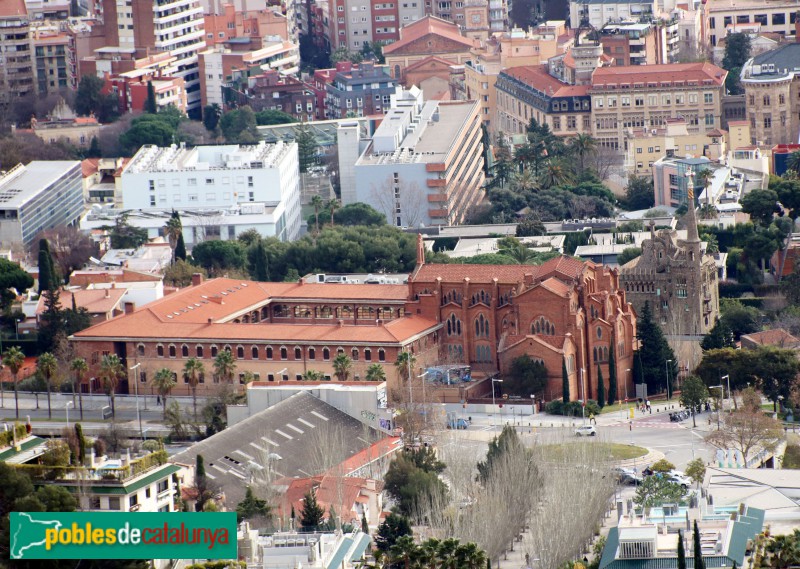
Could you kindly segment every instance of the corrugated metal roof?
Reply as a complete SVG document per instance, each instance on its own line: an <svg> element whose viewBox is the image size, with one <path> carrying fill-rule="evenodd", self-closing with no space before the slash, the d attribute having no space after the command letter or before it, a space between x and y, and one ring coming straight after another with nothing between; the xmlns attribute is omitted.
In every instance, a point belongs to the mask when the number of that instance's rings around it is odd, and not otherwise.
<svg viewBox="0 0 800 569"><path fill-rule="evenodd" d="M336 569L340 567L353 543L353 539L349 537L345 537L335 553L327 564L325 569Z"/></svg>
<svg viewBox="0 0 800 569"><path fill-rule="evenodd" d="M368 534L361 533L358 538L356 542L354 547L352 548L352 552L349 558L349 562L354 562L360 560L364 554L371 540Z"/></svg>

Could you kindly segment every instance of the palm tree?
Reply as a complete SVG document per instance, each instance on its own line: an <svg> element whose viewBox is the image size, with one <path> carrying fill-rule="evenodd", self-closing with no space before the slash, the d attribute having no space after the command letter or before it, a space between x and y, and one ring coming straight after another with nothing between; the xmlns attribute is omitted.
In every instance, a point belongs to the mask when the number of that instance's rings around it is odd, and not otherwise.
<svg viewBox="0 0 800 569"><path fill-rule="evenodd" d="M173 255L173 262L174 260L174 255L178 240L179 237L182 232L182 222L173 212L173 216L168 219L164 227Z"/></svg>
<svg viewBox="0 0 800 569"><path fill-rule="evenodd" d="M535 189L537 186L537 181L535 176L531 171L526 169L526 170L514 174L511 179L511 187L515 190L522 192Z"/></svg>
<svg viewBox="0 0 800 569"><path fill-rule="evenodd" d="M698 171L695 175L696 183L696 187L704 191L707 189L713 176L712 170L705 168ZM709 208L712 207L711 196L707 194L706 199L706 204ZM688 204L689 207L694 207L696 204ZM701 192L695 192L698 197Z"/></svg>
<svg viewBox="0 0 800 569"><path fill-rule="evenodd" d="M474 543L472 542L466 544L460 545L457 551L457 555L459 563L458 566L467 569L482 569L487 567L487 557L485 552Z"/></svg>
<svg viewBox="0 0 800 569"><path fill-rule="evenodd" d="M315 220L315 225L316 233L319 233L320 229L319 220L319 213L324 205L324 201L320 195L314 195L311 200L311 204L314 208Z"/></svg>
<svg viewBox="0 0 800 569"><path fill-rule="evenodd" d="M562 162L557 160L549 160L545 166L541 176L542 186L545 188L552 188L563 184L569 182L571 178L569 172Z"/></svg>
<svg viewBox="0 0 800 569"><path fill-rule="evenodd" d="M338 200L334 198L327 202L326 207L330 209L331 227L335 226L334 225L334 214L337 209L339 209L339 204Z"/></svg>
<svg viewBox="0 0 800 569"><path fill-rule="evenodd" d="M386 380L386 374L384 368L381 364L375 363L369 366L366 371L365 380L368 381L373 381L377 382Z"/></svg>
<svg viewBox="0 0 800 569"><path fill-rule="evenodd" d="M339 353L334 359L332 363L334 374L338 381L347 381L350 375L352 368L352 361L350 357L343 353Z"/></svg>
<svg viewBox="0 0 800 569"><path fill-rule="evenodd" d="M521 242L516 242L518 243L510 244L505 248L501 249L497 252L513 260L516 264L520 265L527 264L535 258L535 252L529 249Z"/></svg>
<svg viewBox="0 0 800 569"><path fill-rule="evenodd" d="M324 374L318 370L309 369L304 372L303 376L303 380L308 381L322 381L324 378Z"/></svg>
<svg viewBox="0 0 800 569"><path fill-rule="evenodd" d="M417 547L412 536L405 535L398 538L395 543L390 549L387 556L392 566L396 567L400 566L406 569L410 569L417 556Z"/></svg>
<svg viewBox="0 0 800 569"><path fill-rule="evenodd" d="M187 360L183 370L184 377L188 380L189 385L192 390L194 417L195 421L197 421L196 397L196 391L200 376L204 373L205 369L203 363L195 357L192 357Z"/></svg>
<svg viewBox="0 0 800 569"><path fill-rule="evenodd" d="M88 371L88 366L86 360L83 358L78 357L73 359L70 363L70 368L75 374L75 378L73 386L73 406L74 404L74 398L75 392L77 389L78 393L80 416L81 422L83 419L82 396L82 381Z"/></svg>
<svg viewBox="0 0 800 569"><path fill-rule="evenodd" d="M404 351L399 353L395 365L402 380L404 381L408 381L416 365L416 357L410 352Z"/></svg>
<svg viewBox="0 0 800 569"><path fill-rule="evenodd" d="M112 412L112 419L115 419L115 393L119 380L125 377L126 371L123 364L118 355L114 354L103 355L100 365L100 377L109 396L110 396Z"/></svg>
<svg viewBox="0 0 800 569"><path fill-rule="evenodd" d="M573 154L578 157L579 165L579 172L582 173L585 168L585 158L590 155L594 154L597 150L597 142L591 135L580 133L570 140L570 149Z"/></svg>
<svg viewBox="0 0 800 569"><path fill-rule="evenodd" d="M788 170L792 170L798 174L800 174L800 150L796 150L790 154L787 158L786 165Z"/></svg>
<svg viewBox="0 0 800 569"><path fill-rule="evenodd" d="M168 368L161 368L156 373L153 380L153 383L162 400L163 410L163 417L166 418L166 399L170 392L177 384L174 372Z"/></svg>
<svg viewBox="0 0 800 569"><path fill-rule="evenodd" d="M221 350L215 358L213 366L214 368L214 373L218 380L224 380L228 383L232 383L234 372L235 374L236 366L235 359L229 350Z"/></svg>
<svg viewBox="0 0 800 569"><path fill-rule="evenodd" d="M52 388L52 379L56 372L58 367L58 363L55 357L52 353L46 352L40 355L37 361L37 370L40 376L45 379L47 386L48 418L52 420L51 394Z"/></svg>
<svg viewBox="0 0 800 569"><path fill-rule="evenodd" d="M14 389L16 412L16 419L19 419L19 409L18 390L17 386L18 380L18 374L24 363L25 358L24 354L19 347L14 346L8 349L3 355L3 363L11 371L14 381ZM0 380L0 386L2 386L2 382ZM4 392L3 394L3 404L4 402Z"/></svg>

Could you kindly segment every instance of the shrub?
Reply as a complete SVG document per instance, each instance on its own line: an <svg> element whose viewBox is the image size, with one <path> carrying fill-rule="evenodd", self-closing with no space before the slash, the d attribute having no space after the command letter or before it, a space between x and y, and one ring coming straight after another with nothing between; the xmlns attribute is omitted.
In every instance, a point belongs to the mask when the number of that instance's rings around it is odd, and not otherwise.
<svg viewBox="0 0 800 569"><path fill-rule="evenodd" d="M786 447L782 462L782 468L787 469L800 469L800 445L796 444L790 444Z"/></svg>
<svg viewBox="0 0 800 569"><path fill-rule="evenodd" d="M553 415L557 415L578 417L582 416L581 405L579 401L564 402L561 400L550 401L546 406L546 412ZM592 400L588 400L584 412L587 417L591 414L598 415L600 412L600 408L596 401Z"/></svg>

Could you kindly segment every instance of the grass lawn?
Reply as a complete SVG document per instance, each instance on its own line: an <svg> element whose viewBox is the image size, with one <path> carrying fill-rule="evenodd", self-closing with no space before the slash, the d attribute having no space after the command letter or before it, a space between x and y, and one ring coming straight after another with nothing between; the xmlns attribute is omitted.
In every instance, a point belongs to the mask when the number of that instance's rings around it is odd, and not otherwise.
<svg viewBox="0 0 800 569"><path fill-rule="evenodd" d="M592 442L593 445L601 447L608 461L617 461L641 457L647 454L648 450L642 447L625 444L602 442ZM558 460L563 459L564 454L572 446L581 443L563 443L565 444L545 445L542 449L545 459L549 459Z"/></svg>

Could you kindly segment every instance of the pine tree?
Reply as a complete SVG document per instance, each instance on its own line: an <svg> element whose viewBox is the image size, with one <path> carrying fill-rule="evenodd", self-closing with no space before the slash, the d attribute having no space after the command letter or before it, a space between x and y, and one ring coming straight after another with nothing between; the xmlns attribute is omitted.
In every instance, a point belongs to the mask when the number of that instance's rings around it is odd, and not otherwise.
<svg viewBox="0 0 800 569"><path fill-rule="evenodd" d="M178 236L175 251L175 260L181 260L185 261L187 257L187 254L183 235L182 231Z"/></svg>
<svg viewBox="0 0 800 569"><path fill-rule="evenodd" d="M324 508L318 504L316 497L312 489L304 495L304 501L303 508L301 512L300 523L303 528L309 530L315 529L322 524L325 513Z"/></svg>
<svg viewBox="0 0 800 569"><path fill-rule="evenodd" d="M98 138L95 135L91 140L90 145L86 153L87 158L98 158L102 156L102 153L100 147Z"/></svg>
<svg viewBox="0 0 800 569"><path fill-rule="evenodd" d="M607 400L609 405L613 405L616 400L618 389L616 362L616 346L617 346L614 333L612 334L610 351L609 352L609 388Z"/></svg>
<svg viewBox="0 0 800 569"><path fill-rule="evenodd" d="M50 251L48 239L40 239L39 244L38 264L39 274L39 294L41 294L46 290L52 289L56 286L57 280L54 270L54 266Z"/></svg>
<svg viewBox="0 0 800 569"><path fill-rule="evenodd" d="M701 544L699 530L698 525L696 519L694 522L693 540L694 552L694 569L705 569L705 565L702 554Z"/></svg>
<svg viewBox="0 0 800 569"><path fill-rule="evenodd" d="M45 289L42 294L44 305L44 311L40 314L40 319L38 341L41 350L45 352L53 350L58 342L58 339L66 335L66 315L60 304L60 295L58 289Z"/></svg>
<svg viewBox="0 0 800 569"><path fill-rule="evenodd" d="M604 381L601 368L598 363L597 370L597 380L598 384L597 389L597 401L598 405L601 409L604 407L606 398L605 388Z"/></svg>
<svg viewBox="0 0 800 569"><path fill-rule="evenodd" d="M562 398L565 403L570 401L570 390L569 377L567 371L566 364L566 360L562 358Z"/></svg>
<svg viewBox="0 0 800 569"><path fill-rule="evenodd" d="M266 282L269 280L268 261L267 253L262 239L259 239L255 247L254 255L253 276L254 280L261 282Z"/></svg>
<svg viewBox="0 0 800 569"><path fill-rule="evenodd" d="M153 85L151 81L148 81L147 88L147 96L143 109L145 113L153 114L157 114L157 108L155 90Z"/></svg>
<svg viewBox="0 0 800 569"><path fill-rule="evenodd" d="M299 168L301 173L306 173L309 168L317 164L318 160L318 147L316 139L312 132L305 126L297 127L295 140L298 145L299 161Z"/></svg>
<svg viewBox="0 0 800 569"><path fill-rule="evenodd" d="M677 569L687 569L686 564L684 541L682 530L678 530L678 535L677 558Z"/></svg>

